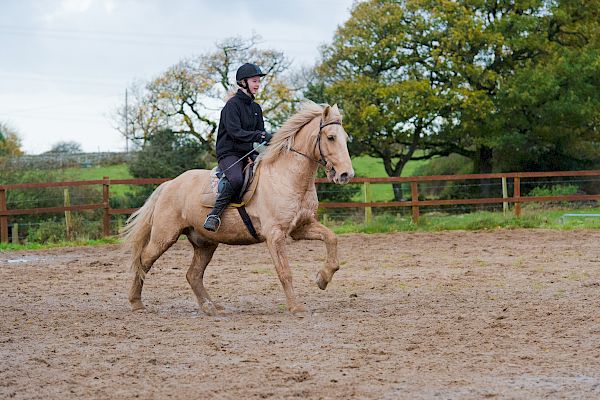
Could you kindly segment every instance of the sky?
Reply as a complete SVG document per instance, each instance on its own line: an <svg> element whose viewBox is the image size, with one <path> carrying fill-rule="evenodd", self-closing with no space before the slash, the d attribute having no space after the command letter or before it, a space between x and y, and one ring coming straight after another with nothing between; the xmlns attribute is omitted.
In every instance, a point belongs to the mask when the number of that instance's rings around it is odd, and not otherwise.
<svg viewBox="0 0 600 400"><path fill-rule="evenodd" d="M22 149L28 154L37 154L50 150L53 144L64 141L77 141L85 152L108 151L125 151L125 141L115 128L114 111L124 101L125 89L138 81L148 81L182 59L213 51L215 42L231 36L249 37L255 33L263 37L260 47L280 50L293 62L292 67L311 66L319 59L319 46L331 42L336 29L349 18L353 0L114 0L1 0L0 5L0 121L8 124L17 131L22 141Z"/></svg>

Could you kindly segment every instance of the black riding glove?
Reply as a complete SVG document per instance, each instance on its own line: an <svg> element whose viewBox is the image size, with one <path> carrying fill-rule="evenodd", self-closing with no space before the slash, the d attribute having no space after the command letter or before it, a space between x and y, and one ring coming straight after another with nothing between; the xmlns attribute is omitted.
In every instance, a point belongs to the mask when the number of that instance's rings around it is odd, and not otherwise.
<svg viewBox="0 0 600 400"><path fill-rule="evenodd" d="M260 134L259 138L261 143L264 142L269 143L273 136L273 135L265 131L264 131Z"/></svg>

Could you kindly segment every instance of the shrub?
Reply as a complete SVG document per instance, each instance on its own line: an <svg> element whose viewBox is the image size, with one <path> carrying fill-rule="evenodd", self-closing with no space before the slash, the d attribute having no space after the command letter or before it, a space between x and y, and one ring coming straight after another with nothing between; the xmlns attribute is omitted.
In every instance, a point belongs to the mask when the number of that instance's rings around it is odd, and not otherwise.
<svg viewBox="0 0 600 400"><path fill-rule="evenodd" d="M64 218L55 216L46 219L36 224L32 224L27 231L27 239L28 243L38 243L42 244L51 243L55 243L67 240L89 240L100 239L102 236L102 223L100 213L94 210L93 215L85 215L82 213L72 213L71 222L71 229L70 236L67 238L66 226Z"/></svg>
<svg viewBox="0 0 600 400"><path fill-rule="evenodd" d="M209 155L206 148L203 144L188 136L181 136L168 129L163 129L151 136L146 144L137 154L135 158L129 167L131 174L137 178L173 178L190 169L201 168L207 168L209 164Z"/></svg>
<svg viewBox="0 0 600 400"><path fill-rule="evenodd" d="M36 226L29 229L27 237L27 241L30 243L55 243L61 241L65 239L65 226L55 219L52 219L41 222Z"/></svg>
<svg viewBox="0 0 600 400"><path fill-rule="evenodd" d="M473 163L469 158L456 154L449 155L451 156L434 158L427 163L421 165L415 169L414 175L419 176L448 175L456 175L473 173ZM468 186L464 186L461 182L453 181L435 182L431 184L420 184L420 192L425 194L429 197L437 197L443 199L474 197L480 197L480 194L475 192L476 187Z"/></svg>
<svg viewBox="0 0 600 400"><path fill-rule="evenodd" d="M152 135L142 149L138 151L133 161L129 166L130 173L137 178L174 178L187 170L199 168L204 169L209 167L211 159L206 147L192 137L179 135L168 129L163 129ZM119 202L118 207L140 207L158 185L143 185L134 187Z"/></svg>
<svg viewBox="0 0 600 400"><path fill-rule="evenodd" d="M536 187L529 191L528 196L536 197L555 196L561 196L577 194L579 190L578 186L574 185L564 184L556 184L558 185L546 186L540 186ZM534 203L530 203L526 204L526 207L534 209L545 208L550 208L556 206L566 206L570 203L567 201L550 201L552 202Z"/></svg>
<svg viewBox="0 0 600 400"><path fill-rule="evenodd" d="M548 186L539 186L534 188L529 192L529 196L537 197L550 196L557 196L572 195L576 194L579 190L578 186L574 185L562 185L558 184L547 187Z"/></svg>

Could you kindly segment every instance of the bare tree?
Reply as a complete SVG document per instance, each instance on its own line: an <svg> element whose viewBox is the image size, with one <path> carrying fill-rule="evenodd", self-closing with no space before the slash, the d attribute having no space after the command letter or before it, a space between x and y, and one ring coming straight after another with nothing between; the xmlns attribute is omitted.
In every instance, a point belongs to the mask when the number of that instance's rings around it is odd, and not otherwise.
<svg viewBox="0 0 600 400"><path fill-rule="evenodd" d="M266 124L271 129L277 128L294 110L298 92L292 85L288 71L291 63L285 57L281 51L258 49L259 37L254 36L248 39L237 37L229 38L216 43L216 50L191 58L182 60L145 84L137 83L130 88L130 100L126 112L125 105L119 107L114 118L118 130L130 140L142 144L155 132L161 128L168 128L177 134L192 136L209 149L213 149L219 118L219 111L228 97L235 93L235 72L243 62L252 62L258 64L268 74L264 79L261 91L256 100L262 105Z"/></svg>

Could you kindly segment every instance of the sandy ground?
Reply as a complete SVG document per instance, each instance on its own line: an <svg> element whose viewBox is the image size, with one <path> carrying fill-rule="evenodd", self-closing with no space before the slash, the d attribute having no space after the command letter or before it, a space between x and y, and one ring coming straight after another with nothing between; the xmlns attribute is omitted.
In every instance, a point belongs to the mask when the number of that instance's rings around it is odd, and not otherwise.
<svg viewBox="0 0 600 400"><path fill-rule="evenodd" d="M264 244L245 247L219 246L205 278L207 290L227 308L225 316L209 317L200 313L184 276L192 255L188 242L180 241L155 264L142 294L149 311L133 314L126 299L130 276L126 266L127 254L118 246L0 253L0 399L118 398L245 399L275 398L406 399L558 398L600 399L600 231L499 230L478 232L410 233L339 236L342 267L326 291L319 290L312 280L324 259L324 246L318 242L289 243L296 291L311 313L300 319L285 311L285 299Z"/></svg>

